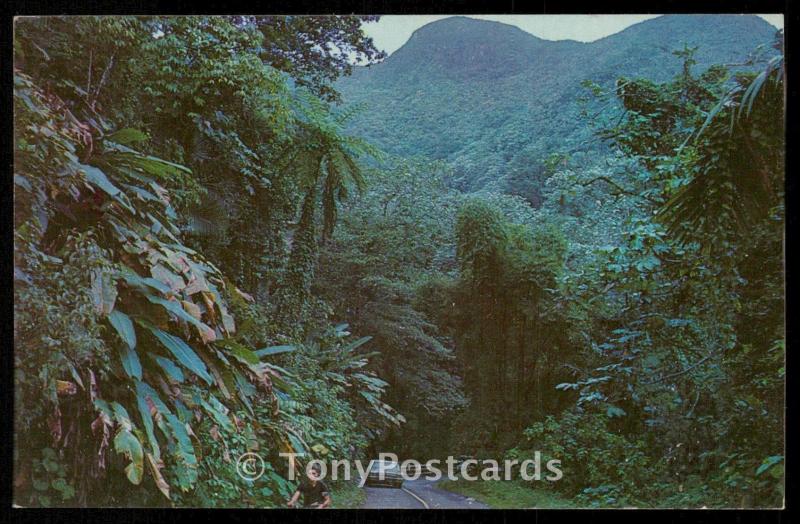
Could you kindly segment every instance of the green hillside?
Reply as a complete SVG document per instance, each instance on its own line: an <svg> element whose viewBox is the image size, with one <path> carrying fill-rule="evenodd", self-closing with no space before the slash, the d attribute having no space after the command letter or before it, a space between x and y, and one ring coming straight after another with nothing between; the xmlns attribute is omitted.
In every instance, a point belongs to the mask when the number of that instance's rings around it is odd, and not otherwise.
<svg viewBox="0 0 800 524"><path fill-rule="evenodd" d="M701 71L713 64L742 63L761 44L768 51L776 30L757 16L709 15L671 15L643 22L616 34L591 43L543 40L510 25L456 16L428 24L416 31L405 45L380 64L357 69L351 77L342 78L337 84L346 103L363 108L354 119L351 129L387 151L401 156L422 155L447 161L454 169L454 185L463 190L496 189L519 193L538 206L543 159L558 151L577 153L596 150L599 145L586 119L580 117L581 99L589 93L580 83L588 79L608 87L621 76L642 77L664 82L680 71L683 60L672 51L697 46L695 70Z"/></svg>

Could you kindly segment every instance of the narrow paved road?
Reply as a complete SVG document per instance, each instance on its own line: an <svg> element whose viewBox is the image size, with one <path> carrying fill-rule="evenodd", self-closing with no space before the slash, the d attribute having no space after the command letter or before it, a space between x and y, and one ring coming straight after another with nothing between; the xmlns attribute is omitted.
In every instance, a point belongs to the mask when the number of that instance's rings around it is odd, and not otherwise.
<svg viewBox="0 0 800 524"><path fill-rule="evenodd" d="M362 508L367 509L387 508L402 509L489 509L486 505L467 497L438 488L435 481L422 478L414 481L404 481L402 489L392 488L364 487L366 495L366 501Z"/></svg>
<svg viewBox="0 0 800 524"><path fill-rule="evenodd" d="M410 494L402 489L377 487L369 487L365 486L366 500L362 508L365 509L424 509L424 505Z"/></svg>

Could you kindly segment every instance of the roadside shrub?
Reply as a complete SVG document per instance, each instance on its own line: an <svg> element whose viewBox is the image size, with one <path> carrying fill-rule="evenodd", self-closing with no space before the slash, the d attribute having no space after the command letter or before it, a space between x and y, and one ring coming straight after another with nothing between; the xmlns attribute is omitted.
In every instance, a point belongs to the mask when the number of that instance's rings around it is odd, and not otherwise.
<svg viewBox="0 0 800 524"><path fill-rule="evenodd" d="M535 423L524 430L525 441L507 452L507 458L520 460L533 459L535 451L540 451L542 468L551 459L560 460L563 477L554 484L553 488L568 495L575 496L580 503L591 506L624 506L641 504L642 500L647 498L648 489L654 479L655 465L645 454L645 443L643 437L633 440L610 430L608 424L609 418L602 414L567 411L557 417L549 416L542 422ZM536 482L537 489L544 482Z"/></svg>

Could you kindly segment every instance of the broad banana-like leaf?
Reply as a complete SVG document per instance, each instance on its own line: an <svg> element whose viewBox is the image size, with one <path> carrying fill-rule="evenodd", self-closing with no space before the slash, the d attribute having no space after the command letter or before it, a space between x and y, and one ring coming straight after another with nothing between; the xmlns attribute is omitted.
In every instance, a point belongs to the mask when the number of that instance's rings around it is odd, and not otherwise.
<svg viewBox="0 0 800 524"><path fill-rule="evenodd" d="M343 350L344 352L348 352L352 351L373 339L373 336L366 336L360 338L344 347Z"/></svg>
<svg viewBox="0 0 800 524"><path fill-rule="evenodd" d="M257 357L263 357L283 353L295 351L296 347L292 345L281 345L277 346L273 346L260 349L254 352Z"/></svg>
<svg viewBox="0 0 800 524"><path fill-rule="evenodd" d="M232 340L227 339L220 342L216 345L224 347L228 352L242 362L248 365L255 365L259 364L259 356L258 352L254 352L248 348L237 342Z"/></svg>
<svg viewBox="0 0 800 524"><path fill-rule="evenodd" d="M140 441L135 437L131 431L121 428L118 432L114 439L114 446L117 453L122 453L130 462L125 468L126 475L131 482L137 485L141 483L143 472L143 450Z"/></svg>
<svg viewBox="0 0 800 524"><path fill-rule="evenodd" d="M230 431L234 431L234 426L227 414L228 409L217 400L213 395L209 394L209 401L203 400L201 402L203 407L214 419L219 425Z"/></svg>
<svg viewBox="0 0 800 524"><path fill-rule="evenodd" d="M186 379L181 369L171 360L167 358L159 356L153 356L154 359L165 372L169 377L177 382L181 383Z"/></svg>
<svg viewBox="0 0 800 524"><path fill-rule="evenodd" d="M170 290L174 292L182 290L187 286L184 280L181 276L166 268L163 264L157 263L151 267L151 273L154 279L163 283L168 286Z"/></svg>
<svg viewBox="0 0 800 524"><path fill-rule="evenodd" d="M147 327L154 335L177 359L182 365L197 375L210 385L214 382L205 364L190 346L181 339L152 326Z"/></svg>
<svg viewBox="0 0 800 524"><path fill-rule="evenodd" d="M108 320L128 347L132 349L136 347L136 338L134 326L129 316L118 310L114 310L109 315Z"/></svg>
<svg viewBox="0 0 800 524"><path fill-rule="evenodd" d="M115 142L118 144L125 145L146 140L149 138L148 134L137 129L133 128L125 128L114 132L106 136L105 139Z"/></svg>
<svg viewBox="0 0 800 524"><path fill-rule="evenodd" d="M169 293L171 290L169 286L154 278L150 277L141 277L131 269L124 266L121 275L122 277L129 286L135 287L146 293L149 292L149 287L163 293Z"/></svg>
<svg viewBox="0 0 800 524"><path fill-rule="evenodd" d="M198 460L189 433L189 425L182 422L173 414L169 414L164 416L172 429L177 445L173 452L175 458L176 480L178 484L184 491L188 491L194 485L197 480L198 474Z"/></svg>
<svg viewBox="0 0 800 524"><path fill-rule="evenodd" d="M150 444L151 450L156 459L160 460L160 447L154 433L153 415L151 412L150 407L146 400L146 391L140 386L141 382L137 382L137 403L144 426L147 437Z"/></svg>
<svg viewBox="0 0 800 524"><path fill-rule="evenodd" d="M113 185L104 172L97 168L96 167L82 164L78 164L78 169L85 174L86 178L92 185L96 186L111 196L114 197L121 193L120 189Z"/></svg>
<svg viewBox="0 0 800 524"><path fill-rule="evenodd" d="M126 344L119 347L122 365L124 370L128 376L136 379L141 380L142 376L142 369L141 364L135 349Z"/></svg>
<svg viewBox="0 0 800 524"><path fill-rule="evenodd" d="M117 402L111 402L111 408L114 414L114 417L123 429L130 431L134 428L130 416L124 406L123 406ZM97 399L93 402L98 409L102 409L105 402L100 399Z"/></svg>

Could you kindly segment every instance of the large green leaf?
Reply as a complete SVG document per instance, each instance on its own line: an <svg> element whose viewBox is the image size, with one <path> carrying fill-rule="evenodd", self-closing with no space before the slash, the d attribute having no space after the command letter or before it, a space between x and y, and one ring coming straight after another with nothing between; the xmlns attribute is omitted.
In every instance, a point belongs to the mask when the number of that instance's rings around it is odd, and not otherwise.
<svg viewBox="0 0 800 524"><path fill-rule="evenodd" d="M354 373L353 376L355 378L366 384L368 388L374 391L379 392L383 391L383 389L389 385L387 382L375 376L367 375L363 373Z"/></svg>
<svg viewBox="0 0 800 524"><path fill-rule="evenodd" d="M124 151L124 145L116 148L121 151L108 154L109 157L116 157L121 165L129 167L160 178L167 178L187 174L191 174L191 170L187 167L160 159L155 157L142 155L135 152Z"/></svg>
<svg viewBox="0 0 800 524"><path fill-rule="evenodd" d="M84 172L87 180L93 185L101 189L112 197L116 196L121 193L120 189L113 185L104 172L97 168L96 167L82 164L78 164L79 169Z"/></svg>
<svg viewBox="0 0 800 524"><path fill-rule="evenodd" d="M122 453L130 462L125 468L125 472L127 477L132 483L137 485L141 483L143 474L143 466L144 454L141 443L134 435L131 431L121 428L116 435L114 439L114 446L117 453Z"/></svg>
<svg viewBox="0 0 800 524"><path fill-rule="evenodd" d="M137 142L146 140L150 137L146 133L134 128L124 128L106 136L106 139L115 142L119 144L126 145Z"/></svg>
<svg viewBox="0 0 800 524"><path fill-rule="evenodd" d="M147 293L149 287L164 293L168 293L171 291L170 287L156 279L151 277L142 277L129 268L123 267L121 274L122 277L128 285L138 288Z"/></svg>
<svg viewBox="0 0 800 524"><path fill-rule="evenodd" d="M776 464L780 463L784 459L783 455L774 455L770 456L763 460L762 464L757 468L756 472L756 476L760 475L769 469Z"/></svg>
<svg viewBox="0 0 800 524"><path fill-rule="evenodd" d="M239 398L250 414L251 416L255 416L252 404L249 397L255 394L257 390L255 386L251 383L235 368L231 368L232 373L237 387L236 388Z"/></svg>
<svg viewBox="0 0 800 524"><path fill-rule="evenodd" d="M205 364L190 346L186 342L181 339L163 331L153 326L146 326L154 335L177 359L182 365L203 379L207 384L211 385L213 380Z"/></svg>
<svg viewBox="0 0 800 524"><path fill-rule="evenodd" d="M119 348L122 365L124 370L128 376L141 380L142 376L142 369L141 364L135 349L134 349L127 345L124 345Z"/></svg>
<svg viewBox="0 0 800 524"><path fill-rule="evenodd" d="M352 351L370 341L374 337L370 336L366 336L358 339L350 343L342 349L343 351L348 352Z"/></svg>
<svg viewBox="0 0 800 524"><path fill-rule="evenodd" d="M160 202L162 200L157 197L150 192L138 186L127 184L123 184L123 187L133 192L140 197L144 201Z"/></svg>
<svg viewBox="0 0 800 524"><path fill-rule="evenodd" d="M277 366L264 364L265 369L269 370L269 376L274 385L287 393L289 393L295 390L297 386L291 381L284 377L292 375Z"/></svg>
<svg viewBox="0 0 800 524"><path fill-rule="evenodd" d="M295 351L296 347L292 345L281 345L277 346L273 346L260 349L254 352L257 357L263 357L283 353Z"/></svg>
<svg viewBox="0 0 800 524"><path fill-rule="evenodd" d="M184 375L180 368L171 360L167 358L161 356L155 355L153 358L166 373L169 377L177 382L183 382L185 379Z"/></svg>
<svg viewBox="0 0 800 524"><path fill-rule="evenodd" d="M193 316L185 310L180 302L171 300L167 300L151 295L147 294L146 297L150 302L161 305L176 316L194 325L204 332L213 331L211 328Z"/></svg>
<svg viewBox="0 0 800 524"><path fill-rule="evenodd" d="M108 318L111 324L128 347L132 349L136 347L136 337L133 323L128 315L118 310L114 310L110 314Z"/></svg>
<svg viewBox="0 0 800 524"><path fill-rule="evenodd" d="M173 414L168 414L164 416L171 428L177 445L174 450L175 464L175 477L178 484L182 489L187 490L191 488L196 482L198 475L198 462L186 425Z"/></svg>
<svg viewBox="0 0 800 524"><path fill-rule="evenodd" d="M141 386L141 382L137 381L137 386L136 390L137 396L137 404L144 426L147 437L150 444L151 450L156 459L160 459L160 447L154 433L154 429L153 418L148 404L146 400L146 391Z"/></svg>
<svg viewBox="0 0 800 524"><path fill-rule="evenodd" d="M114 415L114 417L123 429L132 430L133 428L133 424L130 416L124 406L123 406L117 402L112 402L111 405ZM96 407L102 406L102 401L98 398L95 402Z"/></svg>
<svg viewBox="0 0 800 524"><path fill-rule="evenodd" d="M135 350L136 344L136 336L132 321L126 314L114 309L108 317L110 322L125 343L124 345L119 348L122 365L126 373L131 377L138 379L142 379L142 367L138 355Z"/></svg>
<svg viewBox="0 0 800 524"><path fill-rule="evenodd" d="M171 413L171 412L165 403L161 399L156 391L151 386L146 383L141 381L136 381L137 395L144 399L149 398L150 401L160 413L165 415Z"/></svg>
<svg viewBox="0 0 800 524"><path fill-rule="evenodd" d="M171 443L169 449L175 456L178 461L180 482L182 487L189 487L195 482L197 475L197 460L192 442L189 436L189 431L186 424L173 414L154 389L144 382L136 382L140 410L147 410L143 417L151 417L151 405L157 415L155 419L161 432L170 439ZM153 450L158 451L157 442ZM177 442L177 447L172 444Z"/></svg>
<svg viewBox="0 0 800 524"><path fill-rule="evenodd" d="M235 430L233 424L227 414L228 409L211 394L210 393L208 401L202 399L201 403L205 410L213 417L216 422L229 431Z"/></svg>
<svg viewBox="0 0 800 524"><path fill-rule="evenodd" d="M239 360L244 363L250 365L254 365L259 363L259 356L257 352L254 352L248 348L237 342L229 339L225 339L218 343L218 345L223 347Z"/></svg>
<svg viewBox="0 0 800 524"><path fill-rule="evenodd" d="M158 280L168 287L171 290L181 290L185 288L186 284L184 280L181 276L170 270L160 263L156 263L151 267L150 271L154 279Z"/></svg>
<svg viewBox="0 0 800 524"><path fill-rule="evenodd" d="M249 397L256 393L257 389L240 371L233 367L231 370L237 385L237 390L245 396Z"/></svg>

